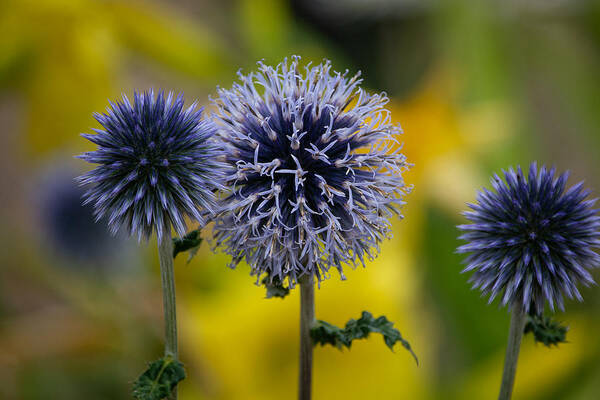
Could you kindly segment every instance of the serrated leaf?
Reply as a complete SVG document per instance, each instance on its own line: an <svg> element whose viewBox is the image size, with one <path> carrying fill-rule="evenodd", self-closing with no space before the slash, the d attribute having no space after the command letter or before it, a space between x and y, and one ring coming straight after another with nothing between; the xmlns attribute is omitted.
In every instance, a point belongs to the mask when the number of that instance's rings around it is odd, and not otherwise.
<svg viewBox="0 0 600 400"><path fill-rule="evenodd" d="M524 334L533 333L535 342L542 343L547 347L558 346L559 343L566 343L566 334L568 330L568 327L562 325L548 316L528 315L526 324L524 330Z"/></svg>
<svg viewBox="0 0 600 400"><path fill-rule="evenodd" d="M188 264L195 255L196 255L203 240L200 236L201 230L197 229L189 232L181 238L173 238L173 258L175 258L179 253L187 251L190 252L187 261Z"/></svg>
<svg viewBox="0 0 600 400"><path fill-rule="evenodd" d="M317 320L311 329L311 335L313 343L323 345L330 344L340 350L343 346L350 348L351 344L345 331L342 329L325 321Z"/></svg>
<svg viewBox="0 0 600 400"><path fill-rule="evenodd" d="M370 333L378 333L382 335L385 343L392 351L396 342L400 342L403 347L411 353L418 365L418 359L407 340L403 339L399 331L393 327L393 323L384 316L381 316L375 319L370 312L364 311L358 320L352 319L347 322L344 330L325 321L317 320L311 330L311 335L313 343L323 345L330 344L340 349L344 346L350 348L353 340L367 338Z"/></svg>
<svg viewBox="0 0 600 400"><path fill-rule="evenodd" d="M138 379L134 382L133 389L133 397L139 400L161 400L167 398L180 381L184 379L186 375L182 363L169 356L166 356L150 363L147 370L142 373Z"/></svg>
<svg viewBox="0 0 600 400"><path fill-rule="evenodd" d="M267 299L275 297L282 298L286 297L290 291L289 287L284 286L282 282L277 278L273 278L271 281L267 275L261 282L265 286L266 290L266 297Z"/></svg>

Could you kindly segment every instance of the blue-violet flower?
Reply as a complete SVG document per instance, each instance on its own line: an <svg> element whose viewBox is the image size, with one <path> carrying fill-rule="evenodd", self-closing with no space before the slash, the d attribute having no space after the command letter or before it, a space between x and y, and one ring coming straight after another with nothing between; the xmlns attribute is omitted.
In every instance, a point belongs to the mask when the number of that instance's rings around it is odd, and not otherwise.
<svg viewBox="0 0 600 400"><path fill-rule="evenodd" d="M219 126L219 135L226 145L226 160L230 168L226 181L231 188L230 194L223 199L215 229L216 244L232 256L232 268L245 259L257 279L265 273L270 280L288 281L293 286L302 275L313 275L319 280L327 276L330 266L336 267L344 280L342 265L350 262L354 266L359 259L364 267L364 257L371 259L379 252L379 243L390 234L390 216L398 213L407 189L401 175L408 165L395 136L401 130L392 124L389 111L385 107L388 100L385 94L368 94L360 88L359 74L352 77L332 71L330 62L299 68L299 57L293 57L291 61L285 60L274 68L259 61L258 71L247 74L238 73L239 81L229 90L220 88L214 103L219 108L215 118Z"/></svg>
<svg viewBox="0 0 600 400"><path fill-rule="evenodd" d="M79 158L100 165L77 179L82 185L92 185L85 195L85 203L93 203L97 220L106 216L110 230L113 234L122 229L135 237L148 239L155 229L159 240L165 235L170 235L171 225L181 237L186 233L185 217L189 216L204 225L206 213L213 213L216 205L215 192L221 188L222 177L221 148L214 140L215 126L210 120L202 118L202 109L197 110L195 103L185 110L183 95L174 97L172 92L165 96L161 90L156 97L151 90L141 94L135 93L132 105L126 96L116 103L111 102L106 114L95 114L96 119L104 129L93 129L96 134L82 134L83 137L98 145L98 150L82 154Z"/></svg>
<svg viewBox="0 0 600 400"><path fill-rule="evenodd" d="M458 248L459 253L471 253L464 262L468 265L462 272L475 271L469 280L493 301L496 296L501 295L503 305L516 303L528 311L542 314L547 300L553 311L555 302L560 309L564 309L563 295L583 300L576 286L580 282L587 286L594 282L588 270L600 264L600 256L592 249L600 246L600 218L593 206L596 200L585 200L591 191L582 190L583 181L565 191L568 173L564 173L555 179L555 169L547 170L544 166L538 171L536 164L532 162L526 179L519 166L515 172L512 168L504 173L504 181L496 174L491 181L494 192L484 188L478 195L476 204L468 204L472 210L463 213L473 224L458 226L464 233L460 238L470 242Z"/></svg>

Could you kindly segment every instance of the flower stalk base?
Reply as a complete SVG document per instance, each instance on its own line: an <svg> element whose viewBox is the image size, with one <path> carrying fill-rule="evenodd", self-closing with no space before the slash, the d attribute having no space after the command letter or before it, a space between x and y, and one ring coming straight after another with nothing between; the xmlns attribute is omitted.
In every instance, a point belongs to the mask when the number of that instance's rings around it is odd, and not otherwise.
<svg viewBox="0 0 600 400"><path fill-rule="evenodd" d="M165 229L161 239L158 244L163 294L163 303L165 330L165 356L169 356L178 361L177 327L176 316L176 302L174 276L173 255L173 246L170 233L170 229ZM177 388L175 386L170 399L177 399Z"/></svg>
<svg viewBox="0 0 600 400"><path fill-rule="evenodd" d="M299 400L311 400L312 381L313 345L311 335L311 329L315 322L314 285L314 281L312 276L305 275L299 279L301 296L300 305L300 339L299 384Z"/></svg>
<svg viewBox="0 0 600 400"><path fill-rule="evenodd" d="M526 320L526 313L520 303L513 303L511 315L511 320L510 324L508 341L506 353L500 393L498 399L501 400L510 400L512 395L513 390L520 347Z"/></svg>

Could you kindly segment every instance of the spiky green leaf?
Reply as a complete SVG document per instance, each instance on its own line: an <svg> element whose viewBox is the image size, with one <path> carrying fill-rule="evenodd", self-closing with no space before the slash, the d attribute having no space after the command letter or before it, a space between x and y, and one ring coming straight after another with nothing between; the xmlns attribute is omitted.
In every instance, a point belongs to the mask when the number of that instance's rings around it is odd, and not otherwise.
<svg viewBox="0 0 600 400"><path fill-rule="evenodd" d="M323 345L330 344L340 350L343 346L350 348L351 342L345 330L340 328L325 321L317 320L311 329L311 335L313 343Z"/></svg>
<svg viewBox="0 0 600 400"><path fill-rule="evenodd" d="M267 299L275 297L282 298L286 297L290 291L289 287L284 286L284 284L277 278L273 278L271 281L267 275L261 282L265 286L266 290L266 297Z"/></svg>
<svg viewBox="0 0 600 400"><path fill-rule="evenodd" d="M526 324L524 329L524 333L533 333L534 339L536 342L541 343L548 347L556 346L560 343L566 343L566 334L568 330L568 326L562 326L559 322L555 321L549 316L528 315Z"/></svg>
<svg viewBox="0 0 600 400"><path fill-rule="evenodd" d="M133 398L140 400L161 400L167 398L172 392L179 382L185 378L185 371L182 363L169 356L166 356L150 363L148 367L133 384Z"/></svg>
<svg viewBox="0 0 600 400"><path fill-rule="evenodd" d="M196 255L203 240L200 236L201 230L197 229L189 232L181 238L173 238L173 258L175 258L179 253L187 251L190 253L187 260L188 264L195 255Z"/></svg>
<svg viewBox="0 0 600 400"><path fill-rule="evenodd" d="M313 343L323 345L330 344L340 349L344 346L350 348L353 340L367 338L372 333L378 333L382 335L385 343L392 351L394 346L398 341L407 350L411 353L418 365L418 359L407 340L403 339L399 331L393 327L393 323L384 316L374 318L372 314L364 310L361 316L358 320L352 319L347 322L344 329L340 328L325 321L319 320L314 324L311 330L311 335Z"/></svg>

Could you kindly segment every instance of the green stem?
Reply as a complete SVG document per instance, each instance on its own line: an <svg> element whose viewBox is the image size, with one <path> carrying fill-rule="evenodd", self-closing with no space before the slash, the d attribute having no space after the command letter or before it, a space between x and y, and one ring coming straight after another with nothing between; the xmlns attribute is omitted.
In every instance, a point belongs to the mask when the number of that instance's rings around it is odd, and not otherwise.
<svg viewBox="0 0 600 400"><path fill-rule="evenodd" d="M502 381L500 389L499 400L510 400L512 395L521 341L526 320L526 314L521 304L513 303L512 306L511 318L508 341L506 352Z"/></svg>
<svg viewBox="0 0 600 400"><path fill-rule="evenodd" d="M163 305L165 329L165 356L169 356L176 360L178 359L177 331L175 287L174 278L173 255L173 246L170 231L170 227L165 227L162 238L158 244L161 275L163 294ZM170 398L177 399L177 388L175 388Z"/></svg>
<svg viewBox="0 0 600 400"><path fill-rule="evenodd" d="M299 279L301 296L300 305L300 344L299 377L299 400L311 400L312 378L313 345L310 331L315 322L314 284L312 275L308 276L306 275Z"/></svg>

